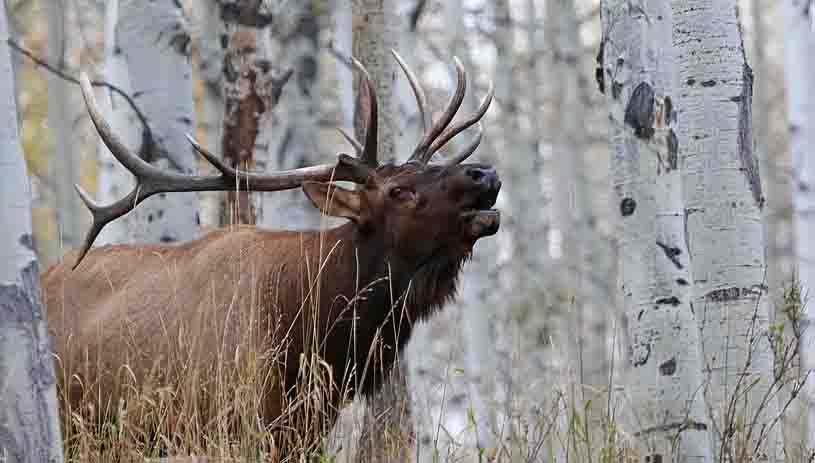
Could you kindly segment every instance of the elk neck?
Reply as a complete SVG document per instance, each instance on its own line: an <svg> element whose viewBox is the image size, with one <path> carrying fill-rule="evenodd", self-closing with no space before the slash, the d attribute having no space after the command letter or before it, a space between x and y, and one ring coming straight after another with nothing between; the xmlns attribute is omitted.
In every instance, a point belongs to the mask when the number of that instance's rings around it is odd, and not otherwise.
<svg viewBox="0 0 815 463"><path fill-rule="evenodd" d="M357 369L361 371L368 365L361 379L360 389L366 396L377 391L382 386L382 378L390 371L398 354L408 341L415 323L428 318L454 297L459 273L470 253L441 249L429 258L416 262L401 258L384 242L372 234L368 234L349 223L323 232L326 245L330 249L336 242L335 257L329 258L324 274L341 276L347 282L339 286L326 281L321 282L321 319L325 321L325 357L336 373L348 370L348 360L354 358Z"/></svg>

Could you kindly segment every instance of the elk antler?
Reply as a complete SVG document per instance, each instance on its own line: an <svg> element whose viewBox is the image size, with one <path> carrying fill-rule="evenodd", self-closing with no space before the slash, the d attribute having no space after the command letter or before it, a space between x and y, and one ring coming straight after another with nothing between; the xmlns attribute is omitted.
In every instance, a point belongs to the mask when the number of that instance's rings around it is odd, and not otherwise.
<svg viewBox="0 0 815 463"><path fill-rule="evenodd" d="M354 148L357 155L362 162L369 167L375 169L378 165L377 155L378 119L378 109L376 93L374 84L366 68L355 58L351 56L351 61L353 65L363 76L363 82L369 103L369 110L364 121L365 130L366 132L364 145L342 128L336 128L339 132Z"/></svg>
<svg viewBox="0 0 815 463"><path fill-rule="evenodd" d="M454 137L471 126L478 123L478 133L472 142L447 163L454 164L464 161L478 146L482 138L482 130L479 122L486 112L492 102L494 91L492 82L490 82L488 92L477 110L470 118L455 125L451 128L447 128L461 105L466 91L466 74L459 60L454 57L454 63L457 74L457 83L456 90L441 117L434 124L429 110L425 94L415 74L403 59L395 50L390 50L407 77L415 96L422 121L424 135L409 159L426 164L436 152Z"/></svg>
<svg viewBox="0 0 815 463"><path fill-rule="evenodd" d="M144 200L154 194L166 192L231 191L242 185L249 191L277 191L298 188L306 181L349 181L364 184L370 171L371 158L375 162L376 125L368 126L373 128L373 137L366 137L366 150L373 144L373 159L368 150L362 160L341 154L336 165L326 164L264 174L245 172L230 167L198 144L191 136L187 136L194 149L219 171L220 175L208 176L186 175L164 171L146 162L128 150L104 119L98 107L87 75L83 72L80 76L80 85L89 115L100 137L116 159L136 177L136 186L127 196L109 205L99 205L78 184L74 187L93 216L93 223L80 250L73 268L78 266L103 228L112 221L128 213ZM375 105L371 105L374 115L368 114L368 120L375 120ZM372 85L368 79L368 92L372 93Z"/></svg>

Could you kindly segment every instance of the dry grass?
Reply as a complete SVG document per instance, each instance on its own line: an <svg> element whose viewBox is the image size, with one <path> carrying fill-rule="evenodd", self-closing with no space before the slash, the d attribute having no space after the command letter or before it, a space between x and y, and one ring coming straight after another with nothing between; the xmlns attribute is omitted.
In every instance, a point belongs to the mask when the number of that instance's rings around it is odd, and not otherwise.
<svg viewBox="0 0 815 463"><path fill-rule="evenodd" d="M431 443L415 439L408 395L386 391L361 418L359 401L341 415L335 431L323 405L330 402L328 394L340 394L348 405L348 384L336 391L329 387L342 372L332 372L314 347L301 357L299 389L285 398L283 418L269 425L262 423L260 411L270 399L268 386L280 377L275 365L282 364L285 348L257 352L248 340L211 365L194 360L192 337L180 337L166 357L156 361L154 370L139 382L126 362L101 372L116 379L117 403L103 402L100 382L84 373L86 365L57 362L66 457L67 462L316 462L392 461L471 462L503 461L522 462L588 462L615 463L643 461L635 437L626 431L626 424L618 421L621 391L613 374L604 388L587 388L568 378L553 382L546 397L516 398L501 428L493 431L497 448L474 449L470 442L453 436L438 438L445 433L440 423ZM801 387L796 382L799 332L783 332L782 322L773 327L777 362L775 391L785 390L782 413L786 413ZM724 452L730 461L754 461L738 439L749 439L750 429L734 428L746 418L733 416L717 427L732 436ZM794 285L783 302L792 325L796 327L802 308L800 289ZM788 440L788 461L805 462L813 455L804 449L792 449ZM71 408L66 385L82 387L83 395L78 408ZM475 434L476 421L468 409L468 430ZM531 407L521 401L537 401L535 414L521 413ZM371 446L384 443L387 448L371 450ZM742 409L735 398L731 410ZM130 356L140 354L136 347ZM373 428L379 435L370 435Z"/></svg>

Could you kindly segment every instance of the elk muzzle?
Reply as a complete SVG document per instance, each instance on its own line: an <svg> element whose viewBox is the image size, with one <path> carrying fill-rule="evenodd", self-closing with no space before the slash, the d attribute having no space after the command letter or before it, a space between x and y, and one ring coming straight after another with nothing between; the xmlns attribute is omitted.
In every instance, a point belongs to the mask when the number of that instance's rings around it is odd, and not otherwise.
<svg viewBox="0 0 815 463"><path fill-rule="evenodd" d="M475 203L472 209L465 210L460 216L464 225L464 232L467 237L473 240L493 235L497 232L500 226L500 212L492 209L497 199L502 183L495 169L490 166L474 165L466 168L465 173L478 189Z"/></svg>

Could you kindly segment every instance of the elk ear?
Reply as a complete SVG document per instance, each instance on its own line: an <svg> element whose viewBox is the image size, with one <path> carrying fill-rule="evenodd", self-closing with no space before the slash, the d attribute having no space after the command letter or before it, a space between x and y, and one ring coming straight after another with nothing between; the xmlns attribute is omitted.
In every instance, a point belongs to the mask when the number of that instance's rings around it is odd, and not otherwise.
<svg viewBox="0 0 815 463"><path fill-rule="evenodd" d="M302 187L306 195L311 201L322 213L330 216L347 218L355 222L359 222L360 218L361 202L359 192L346 189L331 183L317 182L308 181L303 183Z"/></svg>

